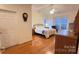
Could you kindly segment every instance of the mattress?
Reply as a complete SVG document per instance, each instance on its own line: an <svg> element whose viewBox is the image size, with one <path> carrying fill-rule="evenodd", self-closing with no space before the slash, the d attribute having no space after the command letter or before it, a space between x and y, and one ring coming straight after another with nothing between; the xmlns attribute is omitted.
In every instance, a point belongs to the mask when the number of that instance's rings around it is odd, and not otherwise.
<svg viewBox="0 0 79 59"><path fill-rule="evenodd" d="M41 27L36 27L35 30L36 33L43 35L45 35L46 38L49 38L49 36L56 33L56 29L49 28Z"/></svg>

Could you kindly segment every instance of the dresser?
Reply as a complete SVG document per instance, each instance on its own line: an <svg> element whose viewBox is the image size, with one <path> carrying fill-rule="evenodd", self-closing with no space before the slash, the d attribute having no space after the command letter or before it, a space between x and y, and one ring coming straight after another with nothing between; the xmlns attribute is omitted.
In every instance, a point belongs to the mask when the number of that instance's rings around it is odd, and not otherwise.
<svg viewBox="0 0 79 59"><path fill-rule="evenodd" d="M77 37L73 35L73 32L72 34L62 35L64 34L60 35L62 34L56 34L55 37L55 54L75 54L76 53L76 49Z"/></svg>

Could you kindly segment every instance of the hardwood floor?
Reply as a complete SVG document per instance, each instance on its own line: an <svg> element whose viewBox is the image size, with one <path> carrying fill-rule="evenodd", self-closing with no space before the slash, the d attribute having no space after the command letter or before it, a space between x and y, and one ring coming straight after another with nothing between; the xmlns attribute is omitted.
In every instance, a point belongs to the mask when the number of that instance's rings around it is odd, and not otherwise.
<svg viewBox="0 0 79 59"><path fill-rule="evenodd" d="M33 35L33 40L26 43L25 43L15 46L5 49L5 51L1 53L4 54L53 54L54 52L54 46L55 40L54 36L49 37L51 38L46 39L44 36L38 35L34 34L36 35Z"/></svg>

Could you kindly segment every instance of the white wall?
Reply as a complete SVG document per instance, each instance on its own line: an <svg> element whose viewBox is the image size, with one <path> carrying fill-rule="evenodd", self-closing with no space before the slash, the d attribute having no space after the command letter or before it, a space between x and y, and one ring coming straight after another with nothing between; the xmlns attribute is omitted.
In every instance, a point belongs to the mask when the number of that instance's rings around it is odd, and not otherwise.
<svg viewBox="0 0 79 59"><path fill-rule="evenodd" d="M7 13L5 13L6 15L5 15L5 18L8 15L8 18L10 15L14 15L7 19L5 21L7 20L7 23L8 25L7 25L7 28L9 28L9 29L7 29L5 28L6 31L8 32L8 37L9 39L8 39L8 42L6 42L6 44L5 44L5 41L7 41L4 37L3 44L7 46L11 44L12 45L13 44L13 45L20 44L20 43L23 43L32 40L32 30L31 30L32 27L31 27L32 24L31 23L33 21L31 19L32 19L32 16L31 16L31 5L0 5L0 9L4 9L4 10L11 10L11 11L16 11L16 13L13 13L11 14L11 13L9 13L7 14ZM27 22L24 22L22 17L22 13L26 12L26 13L28 13L28 19ZM14 26L11 28L11 26ZM11 22L10 20L12 20ZM8 22L10 22L8 23ZM7 31L7 30L9 30ZM13 42L15 42L13 43ZM12 18L11 17L12 17ZM6 27L6 26L5 27ZM9 32L8 31L9 31ZM7 34L6 34L7 35ZM14 44L15 43L15 44ZM8 45L7 45L8 44Z"/></svg>
<svg viewBox="0 0 79 59"><path fill-rule="evenodd" d="M41 12L33 11L32 14L32 25L37 24L43 24L44 17L43 14L39 13Z"/></svg>

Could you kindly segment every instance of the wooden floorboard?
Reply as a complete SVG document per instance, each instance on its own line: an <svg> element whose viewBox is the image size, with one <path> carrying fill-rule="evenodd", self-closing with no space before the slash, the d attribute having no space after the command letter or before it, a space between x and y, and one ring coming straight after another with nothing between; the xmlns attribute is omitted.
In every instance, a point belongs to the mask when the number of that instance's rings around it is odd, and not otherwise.
<svg viewBox="0 0 79 59"><path fill-rule="evenodd" d="M5 54L53 54L54 52L54 46L55 40L54 36L49 37L51 38L46 39L44 36L38 35L36 35L36 34L32 36L32 41L27 42L19 45L8 48L4 50L5 51L1 53Z"/></svg>

